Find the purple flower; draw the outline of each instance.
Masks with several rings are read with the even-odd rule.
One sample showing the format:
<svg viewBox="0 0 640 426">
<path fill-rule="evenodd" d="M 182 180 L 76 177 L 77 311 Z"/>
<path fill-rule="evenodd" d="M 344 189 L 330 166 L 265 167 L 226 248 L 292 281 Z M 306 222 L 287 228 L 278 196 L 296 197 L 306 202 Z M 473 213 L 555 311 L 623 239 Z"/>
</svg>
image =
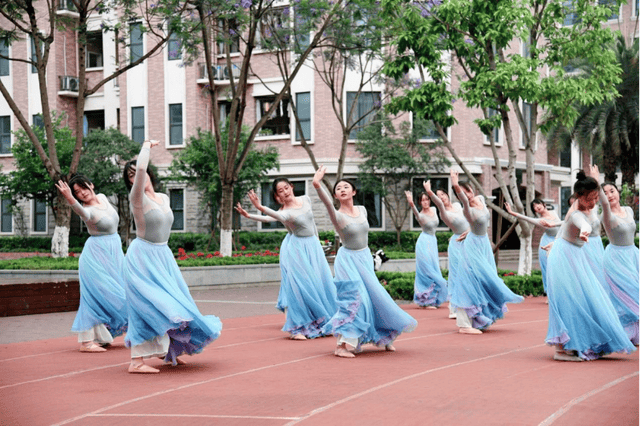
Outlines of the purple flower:
<svg viewBox="0 0 640 426">
<path fill-rule="evenodd" d="M 240 3 L 241 7 L 246 9 L 251 7 L 252 3 L 252 1 L 250 0 L 241 0 Z"/>
</svg>

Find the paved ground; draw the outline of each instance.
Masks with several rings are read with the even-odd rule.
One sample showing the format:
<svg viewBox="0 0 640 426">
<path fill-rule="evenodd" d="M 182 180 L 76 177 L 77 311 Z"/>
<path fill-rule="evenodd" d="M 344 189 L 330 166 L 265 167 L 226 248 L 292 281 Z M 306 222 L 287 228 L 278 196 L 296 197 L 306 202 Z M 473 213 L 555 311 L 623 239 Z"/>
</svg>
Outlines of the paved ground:
<svg viewBox="0 0 640 426">
<path fill-rule="evenodd" d="M 487 425 L 638 425 L 638 354 L 612 355 L 598 361 L 578 363 L 553 362 L 552 349 L 543 344 L 547 323 L 547 306 L 542 298 L 528 298 L 523 304 L 511 305 L 507 315 L 482 336 L 460 335 L 445 309 L 423 311 L 412 304 L 401 305 L 420 322 L 415 332 L 401 335 L 396 344 L 398 351 L 391 353 L 369 346 L 355 360 L 333 357 L 334 338 L 325 338 L 301 342 L 288 340 L 280 330 L 285 318 L 274 309 L 278 287 L 266 286 L 192 292 L 202 312 L 222 316 L 224 327 L 221 337 L 197 356 L 186 358 L 188 366 L 161 367 L 161 373 L 151 376 L 127 374 L 129 352 L 119 337 L 107 353 L 89 354 L 77 352 L 77 339 L 68 332 L 75 313 L 51 314 L 0 319 L 0 425 L 158 425 L 182 423 L 193 425 L 310 425 L 345 424 L 390 425 L 468 424 Z M 159 365 L 161 360 L 152 360 L 150 364 Z"/>
</svg>

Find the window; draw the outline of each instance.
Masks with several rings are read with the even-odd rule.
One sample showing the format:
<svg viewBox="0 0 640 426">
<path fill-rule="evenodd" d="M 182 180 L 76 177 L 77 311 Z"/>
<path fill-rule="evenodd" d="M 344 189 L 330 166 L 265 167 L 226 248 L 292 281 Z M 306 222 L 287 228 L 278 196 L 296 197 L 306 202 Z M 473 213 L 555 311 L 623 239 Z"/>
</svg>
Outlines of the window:
<svg viewBox="0 0 640 426">
<path fill-rule="evenodd" d="M 537 135 L 531 135 L 531 130 L 533 127 L 533 116 L 532 105 L 523 101 L 522 108 L 522 113 L 523 117 L 526 127 L 526 132 L 530 135 L 531 139 L 532 146 L 535 148 L 537 145 Z M 521 148 L 525 148 L 526 146 L 525 134 L 522 131 L 521 144 Z"/>
<path fill-rule="evenodd" d="M 349 139 L 357 139 L 357 133 L 373 120 L 375 116 L 375 112 L 380 106 L 380 92 L 359 92 L 347 92 L 347 112 L 350 116 L 348 122 L 348 126 L 353 127 L 349 135 Z M 357 104 L 352 108 L 352 107 L 357 100 Z"/>
<path fill-rule="evenodd" d="M 560 200 L 560 218 L 563 219 L 568 211 L 570 207 L 568 203 L 571 196 L 573 192 L 571 187 L 561 187 Z"/>
<path fill-rule="evenodd" d="M 271 183 L 263 183 L 261 186 L 261 201 L 262 205 L 266 206 L 272 209 L 277 211 L 281 206 L 276 203 L 273 199 L 271 195 Z M 292 181 L 294 192 L 294 196 L 301 196 L 306 194 L 306 185 L 304 181 Z M 276 229 L 285 229 L 284 225 L 277 221 L 273 222 L 261 223 L 261 230 Z"/>
<path fill-rule="evenodd" d="M 4 39 L 0 39 L 0 56 L 4 57 L 0 57 L 0 76 L 6 76 L 10 75 L 10 62 L 8 58 L 9 56 L 9 43 Z"/>
<path fill-rule="evenodd" d="M 302 93 L 296 93 L 296 103 L 295 105 L 299 122 L 302 129 L 302 135 L 307 143 L 311 138 L 311 97 L 310 92 L 306 92 Z M 302 139 L 297 126 L 296 127 L 296 142 Z"/>
<path fill-rule="evenodd" d="M 103 68 L 103 54 L 102 31 L 96 31 L 87 33 L 86 54 L 86 68 Z"/>
<path fill-rule="evenodd" d="M 295 40 L 296 43 L 295 50 L 301 52 L 305 51 L 309 47 L 311 39 L 308 20 L 304 16 L 303 14 L 296 14 L 294 22 Z"/>
<path fill-rule="evenodd" d="M 530 36 L 526 39 L 521 40 L 522 52 L 522 57 L 525 58 L 530 58 L 531 56 L 531 45 L 532 45 Z"/>
<path fill-rule="evenodd" d="M 283 99 L 276 107 L 267 120 L 262 126 L 259 135 L 261 136 L 276 135 L 290 135 L 290 125 L 288 101 Z M 256 116 L 258 120 L 265 116 L 275 100 L 275 96 L 269 96 L 256 98 L 256 105 L 257 111 Z"/>
<path fill-rule="evenodd" d="M 560 167 L 562 167 L 571 168 L 572 160 L 572 149 L 571 144 L 567 144 L 560 152 L 559 150 L 559 163 Z"/>
<path fill-rule="evenodd" d="M 618 11 L 619 13 L 619 8 L 617 0 L 598 0 L 598 5 L 604 7 L 608 7 L 611 11 L 607 18 L 609 20 L 617 20 L 619 16 Z"/>
<path fill-rule="evenodd" d="M 412 193 L 414 197 L 414 201 L 419 212 L 421 209 L 418 197 L 421 193 L 425 192 L 423 184 L 426 178 L 414 178 L 412 181 Z M 444 191 L 448 194 L 450 193 L 449 188 L 449 179 L 445 177 L 431 177 L 430 180 L 432 191 L 435 192 L 440 189 Z M 420 228 L 420 225 L 412 213 L 413 218 L 412 221 L 412 228 Z M 440 214 L 438 214 L 439 218 L 439 222 L 438 227 L 446 228 L 447 226 L 442 219 Z M 434 206 L 433 201 L 430 206 Z"/>
<path fill-rule="evenodd" d="M 11 154 L 11 125 L 10 116 L 0 116 L 0 154 Z"/>
<path fill-rule="evenodd" d="M 183 123 L 182 108 L 182 104 L 169 104 L 169 127 L 170 145 L 183 145 Z"/>
<path fill-rule="evenodd" d="M 239 53 L 239 44 L 240 36 L 237 23 L 234 19 L 228 20 L 221 19 L 218 21 L 219 29 L 218 50 L 218 54 L 235 53 Z M 225 27 L 227 28 L 225 32 Z"/>
<path fill-rule="evenodd" d="M 130 25 L 130 62 L 132 63 L 136 61 L 141 58 L 144 54 L 143 44 L 143 40 L 142 23 L 135 23 Z"/>
<path fill-rule="evenodd" d="M 41 200 L 33 200 L 33 232 L 47 232 L 47 206 L 45 201 Z"/>
<path fill-rule="evenodd" d="M 500 126 L 493 129 L 492 129 L 490 137 L 486 135 L 485 134 L 484 140 L 485 138 L 485 144 L 489 144 L 493 141 L 497 145 L 501 145 L 500 135 L 501 131 L 501 126 Z M 487 118 L 495 117 L 498 113 L 498 111 L 492 108 L 488 108 L 487 111 Z"/>
<path fill-rule="evenodd" d="M 581 22 L 581 20 L 577 13 L 576 6 L 574 3 L 574 0 L 568 0 L 563 3 L 563 9 L 565 14 L 563 24 L 565 26 L 571 26 Z"/>
<path fill-rule="evenodd" d="M 95 111 L 85 111 L 84 116 L 83 133 L 86 137 L 92 130 L 105 130 L 105 119 L 104 110 L 97 110 Z"/>
<path fill-rule="evenodd" d="M 141 144 L 145 141 L 145 126 L 144 107 L 132 107 L 131 112 L 131 136 L 132 140 Z"/>
<path fill-rule="evenodd" d="M 256 39 L 256 44 L 259 48 L 267 50 L 277 48 L 279 36 L 275 33 L 284 27 L 283 23 L 285 19 L 285 9 L 281 8 L 267 10 L 263 15 L 259 27 Z"/>
<path fill-rule="evenodd" d="M 382 197 L 378 194 L 362 190 L 358 181 L 354 179 L 354 181 L 358 189 L 354 198 L 354 205 L 363 205 L 367 212 L 367 218 L 370 228 L 383 228 L 382 207 Z"/>
<path fill-rule="evenodd" d="M 41 114 L 36 114 L 32 116 L 32 128 L 35 129 L 39 129 L 43 131 L 44 131 L 44 122 L 43 118 Z"/>
<path fill-rule="evenodd" d="M 185 230 L 184 220 L 185 216 L 184 211 L 184 189 L 171 189 L 169 194 L 171 211 L 173 211 L 174 219 L 171 230 Z"/>
<path fill-rule="evenodd" d="M 635 0 L 633 4 L 634 9 L 633 14 L 634 16 L 638 17 L 639 15 L 640 0 Z"/>
<path fill-rule="evenodd" d="M 31 62 L 32 60 L 31 71 L 33 73 L 37 73 L 37 59 L 36 48 L 35 39 L 31 36 L 30 35 L 31 45 Z M 45 47 L 44 46 L 42 42 L 40 42 L 41 48 Z"/>
<path fill-rule="evenodd" d="M 13 204 L 11 199 L 1 199 L 1 223 L 0 232 L 5 233 L 13 233 L 13 219 L 12 208 Z"/>
<path fill-rule="evenodd" d="M 412 115 L 414 135 L 416 135 L 419 140 L 436 140 L 440 139 L 440 135 L 433 121 L 419 118 L 413 112 Z M 446 134 L 446 128 L 445 131 Z"/>
<path fill-rule="evenodd" d="M 182 56 L 181 43 L 174 31 L 170 36 L 168 42 L 168 61 L 176 60 L 180 60 Z"/>
</svg>

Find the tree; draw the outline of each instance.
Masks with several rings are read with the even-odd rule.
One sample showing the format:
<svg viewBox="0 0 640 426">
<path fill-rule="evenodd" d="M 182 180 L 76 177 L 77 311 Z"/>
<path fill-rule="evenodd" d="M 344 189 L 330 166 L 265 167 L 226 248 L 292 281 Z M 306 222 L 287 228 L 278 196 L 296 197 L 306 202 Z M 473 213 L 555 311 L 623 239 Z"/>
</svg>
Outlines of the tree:
<svg viewBox="0 0 640 426">
<path fill-rule="evenodd" d="M 456 123 L 452 105 L 455 98 L 462 99 L 467 107 L 481 110 L 484 117 L 474 121 L 485 135 L 490 135 L 493 130 L 502 127 L 508 152 L 506 180 L 494 140 L 490 137 L 496 178 L 505 200 L 521 212 L 531 215 L 530 202 L 534 197 L 534 157 L 538 143 L 537 132 L 546 130 L 555 123 L 570 123 L 577 115 L 576 104 L 592 104 L 615 96 L 620 70 L 615 63 L 614 53 L 597 48 L 614 39 L 612 31 L 601 26 L 610 10 L 586 0 L 575 0 L 570 3 L 560 0 L 432 0 L 413 4 L 404 0 L 384 0 L 382 4 L 397 56 L 386 64 L 385 71 L 391 77 L 402 80 L 412 69 L 420 75 L 413 88 L 408 88 L 404 96 L 396 97 L 390 105 L 390 111 L 414 111 L 417 115 L 434 121 L 448 151 L 480 193 L 486 196 L 481 186 L 456 153 L 444 130 Z M 531 225 L 519 220 L 520 255 L 518 274 L 529 274 L 531 270 Z M 520 196 L 516 170 L 518 144 L 514 140 L 514 126 L 519 126 L 524 136 L 526 197 L 524 203 Z M 590 61 L 595 71 L 592 76 L 582 79 L 565 79 L 563 65 L 577 57 Z M 511 53 L 509 49 L 518 40 L 524 40 L 524 54 Z M 501 207 L 489 202 L 491 208 L 509 221 L 513 220 Z M 570 12 L 581 18 L 570 25 L 564 25 L 564 19 Z M 454 93 L 451 87 L 455 83 L 459 86 Z"/>
<path fill-rule="evenodd" d="M 378 194 L 383 198 L 386 210 L 394 224 L 397 235 L 397 241 L 399 246 L 402 228 L 411 211 L 407 206 L 405 191 L 411 190 L 411 178 L 422 175 L 434 170 L 440 170 L 448 162 L 439 150 L 439 144 L 429 144 L 429 150 L 426 145 L 419 142 L 420 137 L 425 134 L 427 123 L 422 119 L 412 127 L 408 122 L 401 123 L 401 134 L 398 136 L 389 118 L 381 118 L 368 125 L 358 134 L 357 149 L 365 161 L 359 165 L 359 179 L 362 184 L 362 189 Z"/>
<path fill-rule="evenodd" d="M 212 71 L 208 73 L 209 82 L 207 89 L 211 106 L 212 122 L 222 194 L 221 203 L 221 234 L 220 251 L 224 257 L 231 255 L 234 190 L 255 138 L 269 118 L 274 114 L 288 94 L 293 80 L 304 65 L 307 57 L 325 36 L 325 32 L 351 1 L 303 0 L 294 2 L 291 7 L 284 7 L 272 0 L 243 0 L 238 4 L 217 0 L 203 0 L 193 4 L 201 32 L 200 39 L 206 65 L 213 64 L 213 52 L 211 40 L 222 47 L 227 70 L 236 69 L 237 75 L 231 74 L 226 85 L 216 84 Z M 249 78 L 261 80 L 275 77 L 271 75 L 257 75 L 251 64 L 254 50 L 266 40 L 265 49 L 279 49 L 287 52 L 287 63 L 291 64 L 289 73 L 282 75 L 281 87 L 273 91 L 274 97 L 269 106 L 250 129 L 246 144 L 241 139 Z M 221 122 L 218 102 L 223 99 L 229 101 L 228 132 L 223 143 L 223 130 L 227 124 Z M 276 38 L 276 33 L 272 33 L 261 23 L 270 21 L 279 23 L 270 27 L 277 29 L 278 38 L 286 43 L 277 44 L 267 42 Z M 232 61 L 232 46 L 238 50 L 239 56 Z M 304 16 L 304 20 L 294 20 L 297 14 Z M 309 29 L 313 29 L 313 37 L 309 36 Z"/>
<path fill-rule="evenodd" d="M 216 222 L 222 199 L 222 187 L 218 168 L 217 153 L 215 139 L 211 132 L 206 132 L 198 129 L 197 135 L 190 137 L 189 144 L 183 150 L 176 154 L 170 168 L 169 180 L 187 182 L 195 187 L 203 196 L 203 204 L 207 205 L 212 213 L 212 237 L 216 228 Z M 279 169 L 278 156 L 277 150 L 271 146 L 261 150 L 253 148 L 249 151 L 243 167 L 239 173 L 237 182 L 234 186 L 234 200 L 241 200 L 250 189 L 257 187 L 267 180 L 267 171 L 274 169 Z M 247 143 L 249 129 L 245 128 L 241 138 L 243 144 Z M 222 140 L 226 143 L 226 130 L 222 132 Z"/>
<path fill-rule="evenodd" d="M 625 36 L 618 35 L 616 45 L 604 46 L 603 50 L 615 51 L 617 62 L 622 70 L 621 81 L 616 87 L 619 97 L 592 105 L 576 105 L 579 114 L 572 126 L 567 127 L 561 124 L 550 129 L 547 134 L 550 144 L 563 148 L 575 141 L 579 146 L 592 154 L 596 163 L 601 164 L 607 181 L 616 182 L 616 168 L 620 167 L 622 174 L 622 182 L 633 187 L 635 183 L 635 177 L 638 173 L 638 142 L 640 137 L 638 115 L 639 96 L 638 87 L 638 39 L 634 39 L 632 45 L 628 47 Z M 580 61 L 570 66 L 575 70 L 569 78 L 581 78 L 592 75 L 594 71 L 588 62 Z"/>
<path fill-rule="evenodd" d="M 81 156 L 83 135 L 79 129 L 83 128 L 85 98 L 96 92 L 108 82 L 141 63 L 159 50 L 175 30 L 181 37 L 187 39 L 193 21 L 187 18 L 190 11 L 189 3 L 176 0 L 159 0 L 148 8 L 146 2 L 139 0 L 116 0 L 112 1 L 92 0 L 70 0 L 66 4 L 72 4 L 72 17 L 57 14 L 57 2 L 46 2 L 43 7 L 37 0 L 20 0 L 13 2 L 1 2 L 0 15 L 4 21 L 0 29 L 0 39 L 7 44 L 23 39 L 32 41 L 32 56 L 28 59 L 15 55 L 1 57 L 11 61 L 31 64 L 37 70 L 40 101 L 45 132 L 40 139 L 32 130 L 25 116 L 28 112 L 22 110 L 0 79 L 0 91 L 28 137 L 35 147 L 35 152 L 43 164 L 50 179 L 54 182 L 65 179 L 77 171 Z M 62 163 L 57 151 L 53 125 L 51 119 L 52 113 L 47 76 L 50 50 L 58 33 L 70 29 L 77 31 L 78 55 L 78 96 L 75 102 L 75 143 L 68 167 Z M 125 47 L 131 43 L 130 22 L 134 19 L 143 19 L 144 25 L 139 26 L 141 34 L 146 33 L 150 35 L 146 53 L 136 57 L 122 57 L 111 73 L 105 72 L 104 78 L 89 87 L 87 83 L 85 61 L 89 18 L 97 14 L 102 17 L 101 29 L 106 33 L 111 33 L 118 43 Z M 55 196 L 54 211 L 56 226 L 52 240 L 52 253 L 53 257 L 66 256 L 68 251 L 68 236 L 71 210 L 62 196 Z M 188 54 L 195 51 L 195 47 L 185 42 L 184 47 Z M 42 147 L 45 141 L 48 148 Z"/>
</svg>

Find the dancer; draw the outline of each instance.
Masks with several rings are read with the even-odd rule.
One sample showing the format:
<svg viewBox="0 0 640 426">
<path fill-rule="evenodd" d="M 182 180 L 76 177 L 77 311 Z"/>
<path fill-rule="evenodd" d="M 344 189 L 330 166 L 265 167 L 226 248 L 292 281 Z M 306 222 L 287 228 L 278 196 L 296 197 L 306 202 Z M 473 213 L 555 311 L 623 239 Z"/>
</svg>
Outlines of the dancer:
<svg viewBox="0 0 640 426">
<path fill-rule="evenodd" d="M 571 213 L 563 225 L 560 233 L 549 255 L 547 271 L 548 284 L 549 316 L 548 332 L 545 340 L 547 344 L 557 346 L 553 359 L 561 361 L 575 361 L 592 360 L 613 352 L 631 353 L 635 350 L 620 322 L 613 306 L 589 264 L 588 253 L 582 245 L 591 243 L 588 237 L 592 229 L 590 211 L 595 207 L 598 196 L 598 182 L 580 170 L 573 188 L 577 199 L 577 209 Z"/>
<path fill-rule="evenodd" d="M 337 338 L 336 356 L 350 358 L 355 356 L 352 351 L 359 352 L 363 344 L 372 343 L 389 351 L 396 351 L 393 342 L 402 332 L 411 332 L 417 325 L 417 321 L 398 306 L 381 285 L 374 272 L 371 252 L 368 247 L 368 226 L 366 209 L 362 206 L 355 206 L 352 201 L 356 193 L 355 185 L 347 179 L 338 180 L 334 186 L 333 194 L 340 204 L 339 210 L 335 209 L 331 198 L 327 192 L 321 188 L 321 182 L 326 172 L 326 167 L 322 165 L 314 175 L 313 184 L 326 207 L 331 221 L 340 237 L 343 246 L 339 248 L 334 262 L 335 280 L 338 296 L 338 310 L 323 330 L 327 334 L 334 334 Z"/>
<path fill-rule="evenodd" d="M 435 234 L 439 221 L 436 208 L 430 206 L 430 199 L 426 192 L 421 193 L 419 197 L 421 208 L 420 213 L 416 208 L 411 191 L 405 191 L 407 201 L 411 208 L 415 217 L 422 229 L 421 233 L 416 243 L 415 251 L 416 257 L 416 276 L 414 284 L 414 296 L 413 300 L 418 306 L 430 309 L 436 309 L 449 298 L 447 294 L 448 290 L 446 281 L 442 276 L 439 264 L 437 240 Z"/>
<path fill-rule="evenodd" d="M 278 196 L 283 206 L 280 211 L 275 211 L 261 204 L 255 192 L 251 190 L 248 195 L 251 202 L 258 210 L 283 223 L 291 232 L 284 255 L 281 250 L 280 264 L 282 273 L 281 292 L 281 301 L 286 309 L 286 320 L 282 331 L 289 332 L 293 340 L 304 340 L 308 338 L 315 338 L 323 335 L 322 328 L 337 310 L 335 286 L 329 266 L 319 240 L 311 206 L 311 201 L 308 196 L 295 197 L 293 187 L 286 178 L 275 179 L 272 185 L 274 196 Z"/>
<path fill-rule="evenodd" d="M 81 175 L 74 175 L 68 184 L 60 179 L 55 186 L 86 225 L 90 236 L 85 243 L 79 261 L 80 303 L 71 331 L 77 333 L 81 352 L 106 352 L 103 347 L 113 342 L 113 338 L 127 331 L 127 308 L 122 274 L 124 259 L 121 240 L 117 232 L 119 219 L 118 213 L 104 194 L 95 194 L 93 183 Z"/>
<path fill-rule="evenodd" d="M 247 218 L 258 222 L 267 223 L 278 222 L 275 218 L 265 215 L 257 215 L 249 213 L 243 208 L 239 202 L 234 208 L 238 213 Z M 280 245 L 279 254 L 279 261 L 282 278 L 286 277 L 286 273 L 283 269 L 282 265 L 287 253 L 287 248 L 288 241 L 291 235 L 291 230 L 287 228 L 287 225 L 284 225 L 287 233 Z M 282 279 L 276 304 L 276 309 L 277 309 L 284 313 L 286 309 L 287 304 L 284 298 L 285 294 L 282 284 Z M 281 199 L 272 193 L 273 198 L 277 204 L 282 205 Z"/>
<path fill-rule="evenodd" d="M 545 293 L 547 292 L 546 277 L 547 262 L 548 252 L 543 247 L 553 242 L 557 236 L 559 228 L 562 222 L 555 213 L 547 209 L 545 203 L 541 200 L 536 198 L 531 203 L 531 208 L 539 218 L 533 218 L 513 211 L 509 203 L 505 203 L 505 207 L 508 213 L 518 218 L 526 221 L 534 225 L 544 229 L 544 233 L 541 238 L 539 244 L 539 262 L 542 274 L 543 286 Z"/>
<path fill-rule="evenodd" d="M 165 363 L 175 365 L 184 363 L 179 356 L 185 353 L 191 355 L 201 352 L 204 347 L 219 337 L 222 325 L 219 319 L 212 315 L 203 316 L 199 311 L 190 293 L 172 253 L 167 244 L 173 221 L 173 215 L 167 194 L 156 193 L 154 187 L 155 177 L 148 168 L 150 148 L 157 145 L 158 141 L 144 141 L 137 160 L 130 161 L 124 166 L 123 176 L 129 193 L 130 203 L 134 217 L 137 237 L 131 244 L 127 252 L 124 269 L 129 315 L 129 327 L 125 343 L 131 350 L 130 373 L 156 373 L 160 371 L 144 363 L 144 358 L 155 357 L 164 357 Z"/>
<path fill-rule="evenodd" d="M 611 182 L 605 182 L 599 188 L 599 198 L 603 209 L 602 222 L 610 242 L 606 247 L 603 260 L 605 281 L 608 287 L 610 298 L 622 325 L 632 343 L 637 346 L 639 342 L 638 330 L 639 312 L 639 251 L 634 242 L 636 227 L 632 208 L 620 206 L 620 193 L 616 185 Z M 598 166 L 592 166 L 589 175 L 598 181 L 600 175 Z"/>
<path fill-rule="evenodd" d="M 458 273 L 463 269 L 463 241 L 469 231 L 469 224 L 464 216 L 460 203 L 451 203 L 448 193 L 442 189 L 437 189 L 435 195 L 432 191 L 429 179 L 423 185 L 427 194 L 439 210 L 440 216 L 447 226 L 452 230 L 453 234 L 449 241 L 448 250 L 448 287 L 449 309 L 449 318 L 456 319 L 456 309 L 451 302 L 451 297 L 453 289 L 462 275 Z"/>
<path fill-rule="evenodd" d="M 487 233 L 491 216 L 484 202 L 484 196 L 475 196 L 472 188 L 467 182 L 459 184 L 457 171 L 451 170 L 450 174 L 452 185 L 458 197 L 462 202 L 464 215 L 470 225 L 470 231 L 464 241 L 464 269 L 459 284 L 454 289 L 451 302 L 457 309 L 457 323 L 460 333 L 467 334 L 482 334 L 481 330 L 486 329 L 496 320 L 502 318 L 507 309 L 506 303 L 521 303 L 525 298 L 512 292 L 498 275 L 492 250 Z"/>
</svg>

